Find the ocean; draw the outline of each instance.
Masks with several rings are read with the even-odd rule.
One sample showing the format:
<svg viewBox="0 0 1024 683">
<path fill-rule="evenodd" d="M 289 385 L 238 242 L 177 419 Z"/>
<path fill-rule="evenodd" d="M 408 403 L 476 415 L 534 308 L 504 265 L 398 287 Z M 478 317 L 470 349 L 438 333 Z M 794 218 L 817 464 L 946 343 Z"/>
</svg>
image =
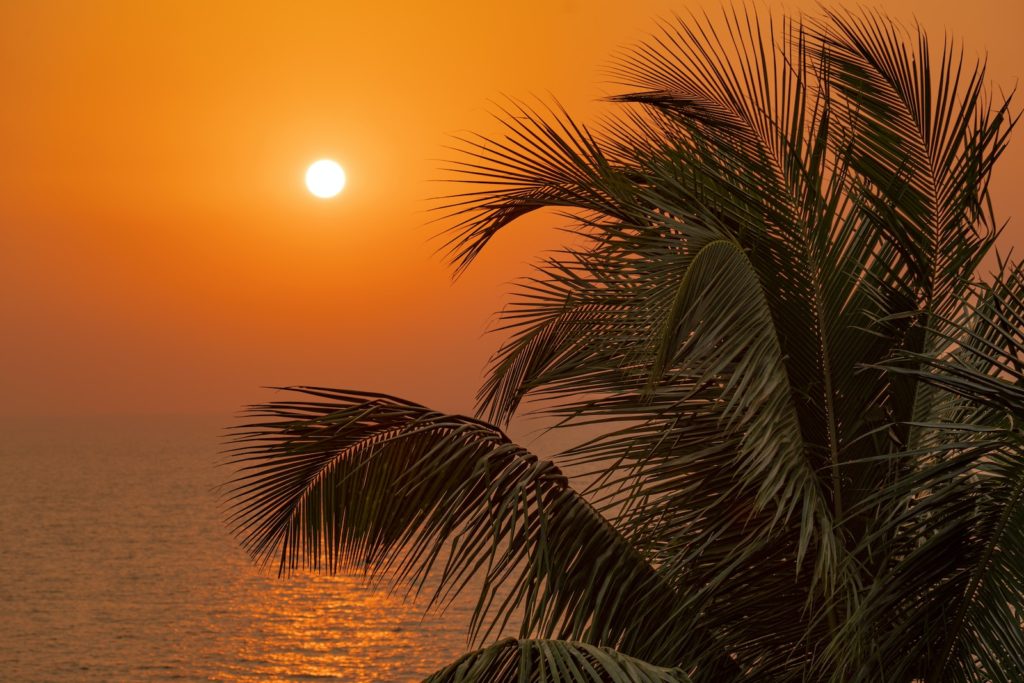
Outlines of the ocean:
<svg viewBox="0 0 1024 683">
<path fill-rule="evenodd" d="M 225 527 L 216 488 L 231 472 L 218 464 L 222 430 L 229 419 L 185 417 L 99 417 L 0 422 L 0 680 L 13 682 L 146 681 L 344 681 L 348 682 L 417 681 L 467 650 L 466 631 L 472 600 L 460 600 L 442 615 L 425 612 L 425 606 L 369 587 L 359 575 L 279 577 L 256 569 Z"/>
</svg>

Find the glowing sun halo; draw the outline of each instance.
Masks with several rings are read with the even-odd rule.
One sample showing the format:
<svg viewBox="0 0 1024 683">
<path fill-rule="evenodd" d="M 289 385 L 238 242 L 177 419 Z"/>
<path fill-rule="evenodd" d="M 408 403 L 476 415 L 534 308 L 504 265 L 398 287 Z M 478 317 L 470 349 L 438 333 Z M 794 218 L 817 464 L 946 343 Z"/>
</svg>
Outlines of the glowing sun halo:
<svg viewBox="0 0 1024 683">
<path fill-rule="evenodd" d="M 321 159 L 310 165 L 305 176 L 306 186 L 311 193 L 320 198 L 330 198 L 335 196 L 344 188 L 346 181 L 346 175 L 343 168 L 335 161 L 328 159 Z"/>
</svg>

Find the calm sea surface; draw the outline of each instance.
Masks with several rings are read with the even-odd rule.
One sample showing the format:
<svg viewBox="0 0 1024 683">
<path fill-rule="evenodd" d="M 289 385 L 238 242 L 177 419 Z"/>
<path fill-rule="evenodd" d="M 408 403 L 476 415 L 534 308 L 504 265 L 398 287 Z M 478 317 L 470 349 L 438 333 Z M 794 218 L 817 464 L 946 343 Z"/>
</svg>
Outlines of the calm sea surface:
<svg viewBox="0 0 1024 683">
<path fill-rule="evenodd" d="M 466 650 L 467 600 L 439 615 L 424 615 L 424 608 L 367 588 L 359 578 L 301 576 L 283 579 L 256 571 L 223 525 L 215 487 L 229 472 L 217 466 L 221 420 L 189 418 L 105 418 L 94 420 L 0 421 L 0 681 L 306 681 L 314 679 L 357 682 L 418 680 Z"/>
</svg>

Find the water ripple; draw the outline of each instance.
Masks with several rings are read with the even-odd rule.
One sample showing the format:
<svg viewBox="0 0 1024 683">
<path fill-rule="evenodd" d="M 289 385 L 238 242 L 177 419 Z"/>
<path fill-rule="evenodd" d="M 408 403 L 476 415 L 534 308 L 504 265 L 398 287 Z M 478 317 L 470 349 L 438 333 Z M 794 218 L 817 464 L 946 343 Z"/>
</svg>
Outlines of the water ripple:
<svg viewBox="0 0 1024 683">
<path fill-rule="evenodd" d="M 464 651 L 469 602 L 458 602 L 443 616 L 425 616 L 423 607 L 368 588 L 359 576 L 298 576 L 280 580 L 257 572 L 225 531 L 212 489 L 225 470 L 214 468 L 219 422 L 181 419 L 110 420 L 4 425 L 0 442 L 0 658 L 0 679 L 20 681 L 223 681 L 241 683 L 272 681 L 343 681 L 356 683 L 416 681 Z"/>
</svg>

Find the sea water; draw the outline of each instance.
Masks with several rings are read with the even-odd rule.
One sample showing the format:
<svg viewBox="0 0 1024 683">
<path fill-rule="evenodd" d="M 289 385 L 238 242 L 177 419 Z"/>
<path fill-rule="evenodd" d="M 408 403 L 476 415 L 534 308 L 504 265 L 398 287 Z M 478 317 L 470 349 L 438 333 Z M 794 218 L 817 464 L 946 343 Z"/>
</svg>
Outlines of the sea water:
<svg viewBox="0 0 1024 683">
<path fill-rule="evenodd" d="M 425 606 L 370 587 L 357 575 L 277 577 L 275 571 L 258 571 L 228 531 L 216 489 L 231 473 L 218 465 L 225 419 L 185 417 L 124 417 L 9 420 L 0 421 L 0 681 L 32 682 L 109 681 L 417 681 L 467 650 L 466 632 L 472 600 L 459 600 L 442 615 L 425 613 Z"/>
</svg>

